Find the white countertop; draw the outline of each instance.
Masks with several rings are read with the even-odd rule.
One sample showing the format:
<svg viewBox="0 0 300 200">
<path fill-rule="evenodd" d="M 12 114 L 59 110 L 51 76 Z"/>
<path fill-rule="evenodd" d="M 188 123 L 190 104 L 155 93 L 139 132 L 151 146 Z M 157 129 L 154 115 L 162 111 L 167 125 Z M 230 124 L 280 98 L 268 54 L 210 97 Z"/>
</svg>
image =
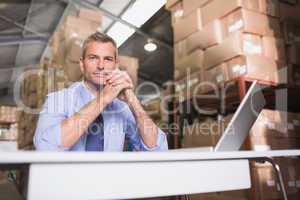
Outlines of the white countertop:
<svg viewBox="0 0 300 200">
<path fill-rule="evenodd" d="M 49 152 L 27 151 L 5 152 L 0 152 L 0 164 L 36 163 L 72 163 L 95 162 L 99 163 L 114 162 L 141 162 L 174 161 L 208 160 L 237 159 L 244 159 L 256 157 L 283 157 L 300 156 L 300 150 L 282 150 L 260 151 L 245 151 L 223 152 L 205 152 L 194 149 L 196 150 L 182 151 L 172 151 L 172 150 L 164 152 Z"/>
</svg>

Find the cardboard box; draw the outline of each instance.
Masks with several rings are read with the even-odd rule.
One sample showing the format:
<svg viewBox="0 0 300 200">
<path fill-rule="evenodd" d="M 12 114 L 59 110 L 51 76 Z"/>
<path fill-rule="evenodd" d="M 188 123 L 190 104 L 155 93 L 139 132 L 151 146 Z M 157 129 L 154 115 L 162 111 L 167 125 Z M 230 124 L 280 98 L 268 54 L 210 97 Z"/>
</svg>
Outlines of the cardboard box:
<svg viewBox="0 0 300 200">
<path fill-rule="evenodd" d="M 160 99 L 155 99 L 153 100 L 152 100 L 144 104 L 143 105 L 144 108 L 146 112 L 150 115 L 156 115 L 161 113 L 161 103 Z"/>
<path fill-rule="evenodd" d="M 280 60 L 284 62 L 286 62 L 286 55 L 285 44 L 284 40 L 280 38 L 270 37 L 264 36 L 262 39 L 264 52 L 264 56 L 274 60 Z"/>
<path fill-rule="evenodd" d="M 252 149 L 257 151 L 275 149 L 296 149 L 300 147 L 300 136 L 299 132 L 300 124 L 300 117 L 299 113 L 290 113 L 282 111 L 270 110 L 265 109 L 259 114 L 258 118 L 252 127 L 250 131 L 250 137 Z"/>
<path fill-rule="evenodd" d="M 299 149 L 300 147 L 300 139 L 295 138 L 291 138 L 285 137 L 287 138 L 282 137 L 284 138 L 275 138 L 271 139 L 273 140 L 271 144 L 271 149 L 277 150 L 292 149 Z"/>
<path fill-rule="evenodd" d="M 204 79 L 204 74 L 203 69 L 198 70 L 200 71 L 195 72 L 189 77 L 188 77 L 184 80 L 186 84 L 186 90 L 184 90 L 184 94 L 185 100 L 188 99 L 192 99 L 190 98 L 196 97 L 200 94 L 203 93 L 203 88 L 201 84 Z"/>
<path fill-rule="evenodd" d="M 84 40 L 85 39 L 92 34 L 98 30 L 99 24 L 93 21 L 88 20 L 72 16 L 67 16 L 64 23 L 62 31 L 64 32 L 64 36 L 65 40 L 68 40 L 74 38 L 79 38 Z"/>
<path fill-rule="evenodd" d="M 0 184 L 3 184 L 8 182 L 8 171 L 0 171 Z"/>
<path fill-rule="evenodd" d="M 196 9 L 199 8 L 203 7 L 205 5 L 211 1 L 213 0 L 183 0 L 183 4 L 184 14 L 186 16 L 188 15 Z"/>
<path fill-rule="evenodd" d="M 279 9 L 279 0 L 259 0 L 259 8 L 260 12 L 266 15 L 273 16 L 271 17 L 276 17 L 278 18 L 280 14 Z"/>
<path fill-rule="evenodd" d="M 178 101 L 181 102 L 186 101 L 184 100 L 190 99 L 202 93 L 203 89 L 202 85 L 201 84 L 204 79 L 203 75 L 204 77 L 203 69 L 200 69 L 192 74 L 176 82 L 175 83 L 175 91 L 177 98 Z"/>
<path fill-rule="evenodd" d="M 276 62 L 268 58 L 262 56 L 254 55 L 248 55 L 246 56 L 241 56 L 234 58 L 229 61 L 228 62 L 228 68 L 229 80 L 231 80 L 236 79 L 236 78 L 241 76 L 258 80 L 261 80 L 270 82 L 274 83 L 278 83 L 278 66 Z"/>
<path fill-rule="evenodd" d="M 279 142 L 282 138 L 282 140 L 287 139 L 293 141 L 290 143 L 300 141 L 300 134 L 298 133 L 299 129 L 299 127 L 297 127 L 291 126 L 291 123 L 281 124 L 283 123 L 277 123 L 273 121 L 265 121 L 267 122 L 258 121 L 253 125 L 252 130 L 251 137 L 260 139 L 258 140 L 260 141 L 263 139 L 263 143 L 268 141 L 264 141 L 265 140 L 271 140 L 270 145 L 274 145 L 276 143 L 272 142 L 278 139 Z M 280 149 L 281 147 L 280 146 L 278 145 Z M 265 143 L 268 144 L 269 144 L 269 143 Z"/>
<path fill-rule="evenodd" d="M 4 130 L 4 129 L 0 127 L 0 129 L 3 129 L 1 130 L 0 131 L 0 140 L 12 141 L 16 141 L 18 137 L 18 124 L 16 123 L 9 125 L 9 127 L 4 128 L 7 130 Z"/>
<path fill-rule="evenodd" d="M 223 82 L 228 81 L 228 76 L 227 65 L 226 63 L 222 63 L 222 64 L 216 66 L 210 69 L 206 70 L 204 70 L 204 82 L 201 83 L 201 92 L 204 94 L 211 92 L 212 92 L 218 89 L 220 84 L 225 83 Z"/>
<path fill-rule="evenodd" d="M 292 157 L 288 158 L 284 158 L 275 160 L 279 163 L 279 164 L 285 173 L 284 173 L 283 177 L 285 184 L 288 188 L 287 188 L 289 196 L 289 199 L 296 200 L 299 198 L 300 180 L 300 176 L 299 178 L 300 172 L 299 174 L 300 159 L 297 157 Z"/>
<path fill-rule="evenodd" d="M 288 63 L 298 65 L 300 65 L 300 45 L 298 45 L 297 43 L 294 45 L 287 46 L 287 57 Z"/>
<path fill-rule="evenodd" d="M 176 3 L 173 7 L 170 8 L 171 13 L 171 17 L 172 25 L 173 27 L 174 25 L 178 20 L 183 18 L 184 14 L 183 6 L 182 2 L 180 2 Z"/>
<path fill-rule="evenodd" d="M 261 55 L 263 52 L 261 39 L 259 36 L 237 32 L 235 33 L 234 33 L 229 37 L 224 40 L 221 44 L 207 49 L 204 53 L 204 65 L 205 69 L 208 69 L 228 60 L 239 55 L 251 54 L 257 54 Z"/>
<path fill-rule="evenodd" d="M 223 63 L 219 65 L 207 70 L 206 69 L 204 73 L 205 81 L 210 83 L 213 84 L 218 84 L 223 83 L 227 81 L 228 81 L 228 68 L 226 63 Z"/>
<path fill-rule="evenodd" d="M 228 35 L 229 35 L 237 31 L 241 31 L 241 32 L 257 34 L 263 36 L 263 35 L 268 36 L 281 36 L 281 31 L 279 22 L 280 21 L 275 18 L 271 17 L 267 17 L 267 16 L 260 13 L 255 12 L 244 9 L 239 9 L 229 14 L 222 19 L 223 33 L 225 39 Z"/>
<path fill-rule="evenodd" d="M 167 0 L 165 7 L 168 11 L 169 10 L 176 4 L 180 2 L 182 2 L 182 0 Z"/>
<path fill-rule="evenodd" d="M 119 59 L 119 66 L 120 70 L 124 70 L 128 73 L 132 80 L 134 85 L 137 86 L 138 77 L 139 61 L 137 58 L 133 57 L 125 56 L 121 56 L 120 54 Z"/>
<path fill-rule="evenodd" d="M 205 49 L 214 45 L 220 44 L 222 40 L 222 33 L 221 24 L 219 20 L 214 20 L 203 27 L 203 29 L 198 31 L 194 33 L 187 38 L 187 51 L 190 52 L 198 48 L 203 49 Z"/>
<path fill-rule="evenodd" d="M 0 121 L 6 123 L 14 123 L 18 121 L 19 116 L 19 112 L 16 107 L 10 106 L 0 106 Z"/>
<path fill-rule="evenodd" d="M 258 0 L 226 0 L 225 4 L 223 0 L 215 0 L 205 5 L 202 9 L 202 13 L 203 25 L 205 25 L 213 20 L 221 18 L 238 8 L 245 8 L 249 10 L 259 11 L 259 5 Z"/>
<path fill-rule="evenodd" d="M 300 127 L 300 113 L 287 112 L 283 111 L 272 111 L 272 115 L 274 116 L 273 121 L 277 123 L 281 123 L 280 124 L 288 127 L 288 129 L 292 130 L 299 129 Z"/>
<path fill-rule="evenodd" d="M 179 63 L 181 59 L 188 55 L 187 46 L 187 40 L 182 40 L 174 44 L 174 62 L 175 66 Z"/>
<path fill-rule="evenodd" d="M 92 21 L 98 23 L 99 26 L 101 26 L 102 20 L 103 15 L 102 12 L 89 9 L 87 9 L 81 8 L 79 11 L 78 17 L 81 18 Z"/>
<path fill-rule="evenodd" d="M 203 121 L 197 121 L 195 122 L 191 125 L 187 125 L 184 127 L 183 134 L 183 146 L 186 147 L 211 147 L 215 145 L 216 143 L 216 138 L 215 136 L 220 134 L 219 124 L 217 120 L 212 118 L 207 118 Z"/>
<path fill-rule="evenodd" d="M 66 59 L 64 67 L 64 73 L 66 76 L 68 81 L 73 82 L 75 82 L 81 80 L 82 76 L 82 73 L 80 68 L 79 59 L 78 61 L 74 61 L 72 60 Z"/>
<path fill-rule="evenodd" d="M 63 65 L 65 61 L 65 57 L 66 49 L 65 41 L 64 39 L 58 40 L 58 38 L 57 37 L 53 37 L 53 45 L 50 46 L 52 50 L 52 58 L 55 62 L 57 65 L 61 66 Z"/>
<path fill-rule="evenodd" d="M 178 71 L 178 76 L 177 74 L 176 80 L 179 80 L 186 76 L 203 68 L 203 51 L 199 49 L 193 52 L 187 56 L 180 60 L 180 61 L 175 67 L 175 71 Z"/>
<path fill-rule="evenodd" d="M 202 22 L 200 9 L 196 9 L 196 10 L 187 16 L 181 19 L 177 19 L 179 20 L 174 24 L 173 28 L 174 30 L 174 39 L 175 43 L 186 38 L 193 33 L 197 32 L 197 31 L 202 29 Z"/>
<path fill-rule="evenodd" d="M 299 21 L 300 17 L 300 15 L 299 8 L 300 10 L 300 5 L 292 5 L 280 2 L 279 4 L 280 18 L 281 21 Z"/>
<path fill-rule="evenodd" d="M 270 165 L 263 165 L 259 166 L 255 166 L 254 171 L 254 178 L 255 176 L 254 186 L 256 191 L 255 194 L 255 199 L 280 199 L 282 198 L 282 194 L 280 190 L 279 182 L 278 181 L 274 170 L 272 166 Z M 281 166 L 282 174 L 288 174 L 284 177 L 285 187 L 286 185 L 288 195 L 289 195 L 297 193 L 297 188 L 290 184 L 291 183 L 295 183 L 295 176 L 289 173 L 294 173 L 295 170 L 293 166 Z"/>
<path fill-rule="evenodd" d="M 66 54 L 66 58 L 71 61 L 75 61 L 78 62 L 82 56 L 82 49 L 83 41 L 81 39 L 75 38 L 71 40 L 70 40 L 69 44 L 65 44 L 67 45 Z"/>
</svg>

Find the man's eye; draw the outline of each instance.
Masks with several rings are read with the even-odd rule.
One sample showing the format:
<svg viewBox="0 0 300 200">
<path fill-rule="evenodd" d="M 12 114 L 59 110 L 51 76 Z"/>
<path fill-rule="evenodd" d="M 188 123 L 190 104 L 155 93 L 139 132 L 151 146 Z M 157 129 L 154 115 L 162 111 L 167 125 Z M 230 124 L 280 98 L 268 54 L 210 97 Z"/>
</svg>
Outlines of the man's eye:
<svg viewBox="0 0 300 200">
<path fill-rule="evenodd" d="M 87 58 L 90 60 L 93 60 L 97 58 L 95 56 L 91 56 Z"/>
</svg>

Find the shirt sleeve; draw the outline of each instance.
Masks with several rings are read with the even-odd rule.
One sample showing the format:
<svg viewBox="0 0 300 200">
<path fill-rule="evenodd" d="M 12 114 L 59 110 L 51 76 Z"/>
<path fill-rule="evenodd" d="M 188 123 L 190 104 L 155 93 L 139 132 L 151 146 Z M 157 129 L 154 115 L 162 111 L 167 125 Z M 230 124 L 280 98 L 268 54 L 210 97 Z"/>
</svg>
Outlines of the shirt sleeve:
<svg viewBox="0 0 300 200">
<path fill-rule="evenodd" d="M 35 146 L 37 150 L 52 151 L 63 151 L 67 149 L 62 146 L 61 139 L 61 122 L 68 117 L 67 116 L 65 111 L 63 98 L 61 98 L 59 93 L 55 94 L 56 93 L 48 95 L 42 110 L 40 113 L 38 121 L 37 126 L 33 140 Z"/>
<path fill-rule="evenodd" d="M 140 151 L 164 151 L 168 150 L 168 145 L 166 135 L 161 129 L 157 127 L 158 130 L 157 141 L 156 147 L 150 148 L 146 145 L 144 143 L 139 133 L 136 121 L 132 113 L 129 108 L 128 108 L 126 112 L 125 126 L 125 130 L 126 136 L 129 140 L 129 141 L 133 146 L 135 150 Z"/>
</svg>

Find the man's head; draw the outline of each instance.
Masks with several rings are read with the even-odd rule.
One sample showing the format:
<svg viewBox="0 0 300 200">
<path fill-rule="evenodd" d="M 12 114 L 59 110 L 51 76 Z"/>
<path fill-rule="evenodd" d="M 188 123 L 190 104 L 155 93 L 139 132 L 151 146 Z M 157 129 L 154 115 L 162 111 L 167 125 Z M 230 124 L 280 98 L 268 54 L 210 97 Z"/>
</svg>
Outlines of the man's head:
<svg viewBox="0 0 300 200">
<path fill-rule="evenodd" d="M 103 85 L 105 81 L 103 75 L 103 71 L 107 71 L 116 69 L 118 64 L 118 56 L 117 47 L 115 41 L 110 37 L 102 33 L 96 32 L 88 37 L 83 44 L 82 52 L 82 56 L 80 60 L 80 67 L 86 81 L 96 85 Z"/>
</svg>

